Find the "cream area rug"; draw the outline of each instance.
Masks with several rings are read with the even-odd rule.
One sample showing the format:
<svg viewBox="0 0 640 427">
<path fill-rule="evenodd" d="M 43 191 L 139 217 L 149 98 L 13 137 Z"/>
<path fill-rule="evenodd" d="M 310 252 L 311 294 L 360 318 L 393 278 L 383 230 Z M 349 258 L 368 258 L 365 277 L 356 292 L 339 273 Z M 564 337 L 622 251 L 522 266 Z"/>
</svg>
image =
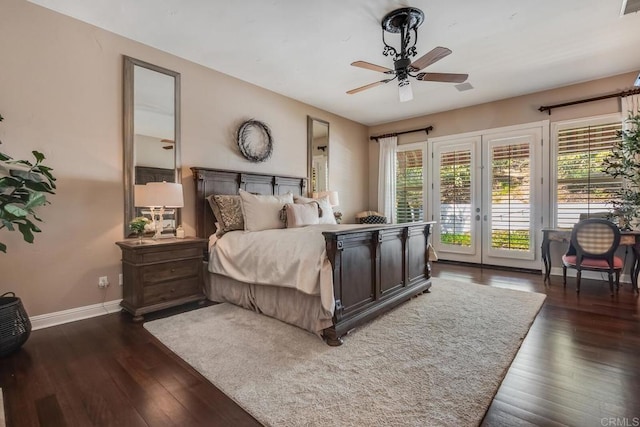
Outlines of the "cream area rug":
<svg viewBox="0 0 640 427">
<path fill-rule="evenodd" d="M 349 334 L 341 347 L 330 347 L 314 335 L 271 318 L 225 303 L 146 323 L 145 328 L 266 426 L 472 426 L 480 423 L 521 343 L 544 300 L 546 295 L 444 280 L 434 278 L 431 293 L 421 295 Z"/>
</svg>

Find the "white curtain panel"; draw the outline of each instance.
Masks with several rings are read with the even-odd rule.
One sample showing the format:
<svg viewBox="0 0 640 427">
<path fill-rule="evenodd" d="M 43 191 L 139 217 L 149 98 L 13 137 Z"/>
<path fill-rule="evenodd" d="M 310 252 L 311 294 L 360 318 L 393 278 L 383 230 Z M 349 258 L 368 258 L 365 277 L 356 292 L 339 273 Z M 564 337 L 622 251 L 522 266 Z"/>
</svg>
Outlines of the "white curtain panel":
<svg viewBox="0 0 640 427">
<path fill-rule="evenodd" d="M 395 195 L 396 165 L 397 136 L 383 137 L 378 140 L 380 146 L 378 184 L 378 211 L 384 214 L 390 223 L 396 223 L 395 212 Z"/>
</svg>

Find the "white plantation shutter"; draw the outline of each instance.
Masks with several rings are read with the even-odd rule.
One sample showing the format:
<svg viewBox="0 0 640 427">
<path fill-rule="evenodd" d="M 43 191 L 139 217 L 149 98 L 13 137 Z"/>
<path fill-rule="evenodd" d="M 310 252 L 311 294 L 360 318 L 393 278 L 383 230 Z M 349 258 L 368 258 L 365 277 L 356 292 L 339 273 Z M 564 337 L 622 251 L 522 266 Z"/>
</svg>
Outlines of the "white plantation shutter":
<svg viewBox="0 0 640 427">
<path fill-rule="evenodd" d="M 399 148 L 396 154 L 396 223 L 402 223 L 420 221 L 424 220 L 423 191 L 423 152 L 422 148 L 403 151 Z"/>
<path fill-rule="evenodd" d="M 492 184 L 491 205 L 491 247 L 495 249 L 503 249 L 525 251 L 530 250 L 530 231 L 531 227 L 530 214 L 531 186 L 531 152 L 529 143 L 501 145 L 492 148 L 491 157 L 491 180 Z"/>
<path fill-rule="evenodd" d="M 470 210 L 472 199 L 471 165 L 472 159 L 472 153 L 470 149 L 462 149 L 454 151 L 446 151 L 441 153 L 439 174 L 440 186 L 440 208 L 439 219 L 441 228 L 440 243 L 468 247 L 472 246 L 471 237 Z"/>
<path fill-rule="evenodd" d="M 579 221 L 580 214 L 590 214 L 598 212 L 611 211 L 611 206 L 607 203 L 616 197 L 615 192 L 622 187 L 622 178 L 615 179 L 603 172 L 603 161 L 611 154 L 613 145 L 619 139 L 618 132 L 623 128 L 620 120 L 601 123 L 588 120 L 582 123 L 573 122 L 565 126 L 561 124 L 557 127 L 556 140 L 556 158 L 557 170 L 556 193 L 556 226 L 562 228 L 570 228 Z"/>
</svg>

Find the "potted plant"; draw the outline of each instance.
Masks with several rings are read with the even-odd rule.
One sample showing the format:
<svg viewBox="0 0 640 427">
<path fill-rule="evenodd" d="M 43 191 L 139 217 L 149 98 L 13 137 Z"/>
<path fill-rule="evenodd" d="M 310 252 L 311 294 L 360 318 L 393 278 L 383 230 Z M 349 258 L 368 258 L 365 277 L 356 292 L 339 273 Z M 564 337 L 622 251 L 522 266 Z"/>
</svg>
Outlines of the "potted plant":
<svg viewBox="0 0 640 427">
<path fill-rule="evenodd" d="M 129 228 L 137 235 L 139 244 L 142 244 L 142 238 L 145 232 L 148 228 L 151 220 L 143 216 L 139 216 L 130 221 Z"/>
<path fill-rule="evenodd" d="M 35 208 L 49 203 L 46 198 L 46 194 L 55 194 L 55 178 L 51 173 L 52 169 L 42 164 L 45 156 L 37 151 L 31 151 L 36 161 L 33 163 L 26 160 L 16 160 L 0 151 L 0 230 L 5 229 L 13 231 L 17 228 L 22 234 L 24 240 L 29 243 L 34 243 L 34 233 L 41 231 L 32 220 L 42 221 L 35 213 Z M 7 253 L 6 245 L 0 241 L 0 251 Z M 4 120 L 0 114 L 0 121 Z"/>
<path fill-rule="evenodd" d="M 620 139 L 615 144 L 609 157 L 604 160 L 604 172 L 615 178 L 621 177 L 623 181 L 623 186 L 615 192 L 616 198 L 608 202 L 613 206 L 615 214 L 620 218 L 620 229 L 625 230 L 632 230 L 640 216 L 640 113 L 630 114 L 625 121 L 629 126 L 624 130 L 619 132 Z"/>
<path fill-rule="evenodd" d="M 34 211 L 37 207 L 47 204 L 46 194 L 54 194 L 55 184 L 55 178 L 51 173 L 51 169 L 41 163 L 45 158 L 43 154 L 32 150 L 35 162 L 24 160 L 16 160 L 0 151 L 0 230 L 5 229 L 9 231 L 19 230 L 27 243 L 34 243 L 34 234 L 41 231 L 32 220 L 41 221 Z M 20 299 L 12 291 L 0 295 L 0 357 L 7 355 L 20 348 L 27 340 L 31 331 L 31 323 Z M 0 242 L 0 251 L 7 253 L 7 248 L 6 244 Z M 0 122 L 4 118 L 0 114 Z"/>
</svg>

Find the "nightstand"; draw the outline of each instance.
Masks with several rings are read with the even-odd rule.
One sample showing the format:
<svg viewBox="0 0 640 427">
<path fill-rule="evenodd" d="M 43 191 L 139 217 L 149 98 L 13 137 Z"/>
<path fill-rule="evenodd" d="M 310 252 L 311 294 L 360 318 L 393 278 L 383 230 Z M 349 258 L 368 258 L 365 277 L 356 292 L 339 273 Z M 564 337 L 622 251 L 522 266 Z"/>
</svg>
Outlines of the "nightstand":
<svg viewBox="0 0 640 427">
<path fill-rule="evenodd" d="M 183 239 L 173 238 L 169 239 L 145 240 L 140 244 L 136 238 L 115 243 L 122 249 L 123 293 L 122 307 L 134 316 L 133 321 L 142 321 L 144 314 L 195 301 L 202 301 L 206 298 L 203 292 L 203 261 L 207 246 L 207 239 L 188 237 Z"/>
</svg>

